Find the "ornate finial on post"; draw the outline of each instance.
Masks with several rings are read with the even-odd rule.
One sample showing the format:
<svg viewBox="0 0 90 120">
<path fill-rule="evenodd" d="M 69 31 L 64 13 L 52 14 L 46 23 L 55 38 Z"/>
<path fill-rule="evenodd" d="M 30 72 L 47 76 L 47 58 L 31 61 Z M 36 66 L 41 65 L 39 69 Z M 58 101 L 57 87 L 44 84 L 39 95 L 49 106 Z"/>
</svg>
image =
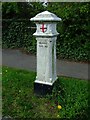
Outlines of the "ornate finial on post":
<svg viewBox="0 0 90 120">
<path fill-rule="evenodd" d="M 48 5 L 48 1 L 46 0 L 44 0 L 44 3 L 42 5 L 45 7 L 49 6 Z"/>
</svg>

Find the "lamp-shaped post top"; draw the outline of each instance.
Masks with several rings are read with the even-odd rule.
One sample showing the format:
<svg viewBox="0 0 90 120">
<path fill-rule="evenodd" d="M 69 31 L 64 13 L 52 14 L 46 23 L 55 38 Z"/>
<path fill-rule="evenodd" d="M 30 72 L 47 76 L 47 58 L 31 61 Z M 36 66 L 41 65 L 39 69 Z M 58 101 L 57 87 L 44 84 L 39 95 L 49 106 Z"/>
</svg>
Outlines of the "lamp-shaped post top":
<svg viewBox="0 0 90 120">
<path fill-rule="evenodd" d="M 61 18 L 57 17 L 56 15 L 48 11 L 43 11 L 45 12 L 42 12 L 38 14 L 34 17 L 30 19 L 30 20 L 35 22 L 37 27 L 37 29 L 35 33 L 32 35 L 39 36 L 57 36 L 59 34 L 56 30 L 56 22 L 61 21 Z"/>
<path fill-rule="evenodd" d="M 43 11 L 45 12 L 42 12 L 38 14 L 34 17 L 29 20 L 33 21 L 37 21 L 35 22 L 43 21 L 52 22 L 50 21 L 56 22 L 57 21 L 61 21 L 61 18 L 58 17 L 54 14 L 48 11 Z"/>
</svg>

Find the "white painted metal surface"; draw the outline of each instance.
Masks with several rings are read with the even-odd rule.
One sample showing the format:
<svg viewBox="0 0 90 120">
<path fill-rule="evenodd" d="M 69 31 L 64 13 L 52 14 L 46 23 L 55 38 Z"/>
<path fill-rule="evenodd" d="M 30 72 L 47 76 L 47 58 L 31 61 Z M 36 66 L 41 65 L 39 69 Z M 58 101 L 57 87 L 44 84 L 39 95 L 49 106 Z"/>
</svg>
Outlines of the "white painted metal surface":
<svg viewBox="0 0 90 120">
<path fill-rule="evenodd" d="M 36 24 L 37 28 L 36 32 L 32 35 L 36 36 L 37 44 L 37 74 L 35 82 L 38 83 L 46 84 L 51 85 L 55 82 L 57 78 L 56 69 L 56 43 L 57 35 L 59 34 L 56 29 L 56 23 L 57 21 L 61 21 L 61 18 L 58 17 L 54 14 L 50 12 L 46 11 L 43 12 L 38 14 L 34 17 L 30 19 L 30 20 L 35 22 Z"/>
</svg>

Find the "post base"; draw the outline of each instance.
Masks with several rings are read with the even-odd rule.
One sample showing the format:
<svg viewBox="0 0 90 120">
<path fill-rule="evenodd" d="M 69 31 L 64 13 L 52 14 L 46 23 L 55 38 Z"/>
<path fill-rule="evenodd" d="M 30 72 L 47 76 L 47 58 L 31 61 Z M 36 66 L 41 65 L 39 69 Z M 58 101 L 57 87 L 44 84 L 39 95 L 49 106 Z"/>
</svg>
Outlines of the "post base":
<svg viewBox="0 0 90 120">
<path fill-rule="evenodd" d="M 43 96 L 49 94 L 53 93 L 52 92 L 52 91 L 54 84 L 52 85 L 45 84 L 39 83 L 34 82 L 34 93 L 39 96 L 39 95 Z"/>
</svg>

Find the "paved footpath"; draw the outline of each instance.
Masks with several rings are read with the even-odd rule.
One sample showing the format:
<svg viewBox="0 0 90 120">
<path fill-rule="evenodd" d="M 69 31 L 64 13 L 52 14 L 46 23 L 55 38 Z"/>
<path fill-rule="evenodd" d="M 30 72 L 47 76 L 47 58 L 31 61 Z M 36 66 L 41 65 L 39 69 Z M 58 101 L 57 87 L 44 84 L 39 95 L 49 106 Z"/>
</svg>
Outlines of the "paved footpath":
<svg viewBox="0 0 90 120">
<path fill-rule="evenodd" d="M 19 51 L 20 50 L 13 50 L 7 49 L 3 49 L 2 52 L 2 65 L 5 66 L 13 67 L 17 68 L 24 69 L 32 71 L 36 71 L 36 56 L 32 55 L 28 55 Z M 88 67 L 90 64 L 89 65 L 85 63 L 81 63 L 71 62 L 61 60 L 57 60 L 57 74 L 60 76 L 65 76 L 77 78 L 84 79 L 88 80 L 89 79 L 88 76 Z"/>
</svg>

